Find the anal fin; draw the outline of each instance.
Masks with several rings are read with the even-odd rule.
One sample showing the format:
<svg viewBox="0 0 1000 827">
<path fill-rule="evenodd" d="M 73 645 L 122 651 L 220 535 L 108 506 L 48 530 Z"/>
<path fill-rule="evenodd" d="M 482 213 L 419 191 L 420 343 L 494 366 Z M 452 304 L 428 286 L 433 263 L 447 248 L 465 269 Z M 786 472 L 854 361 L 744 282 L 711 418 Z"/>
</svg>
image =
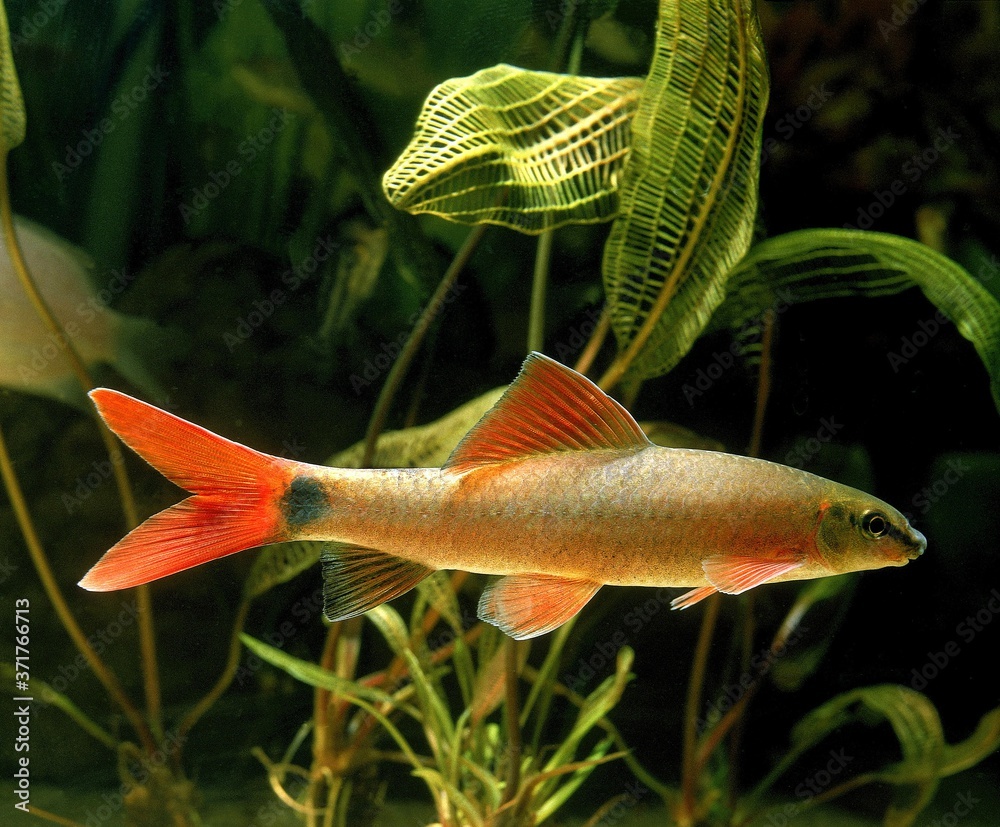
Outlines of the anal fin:
<svg viewBox="0 0 1000 827">
<path fill-rule="evenodd" d="M 682 610 L 690 607 L 712 595 L 719 591 L 715 586 L 706 586 L 693 589 L 675 598 L 671 602 L 671 610 Z"/>
<path fill-rule="evenodd" d="M 520 640 L 535 637 L 554 630 L 573 617 L 587 604 L 603 584 L 585 579 L 539 574 L 519 574 L 504 576 L 493 582 L 484 591 L 478 604 L 478 617 L 484 621 L 498 627 L 512 638 Z"/>
<path fill-rule="evenodd" d="M 434 571 L 419 563 L 394 556 L 374 549 L 342 544 L 330 544 L 321 554 L 324 598 L 324 614 L 329 621 L 345 620 L 362 614 L 409 591 Z"/>
</svg>

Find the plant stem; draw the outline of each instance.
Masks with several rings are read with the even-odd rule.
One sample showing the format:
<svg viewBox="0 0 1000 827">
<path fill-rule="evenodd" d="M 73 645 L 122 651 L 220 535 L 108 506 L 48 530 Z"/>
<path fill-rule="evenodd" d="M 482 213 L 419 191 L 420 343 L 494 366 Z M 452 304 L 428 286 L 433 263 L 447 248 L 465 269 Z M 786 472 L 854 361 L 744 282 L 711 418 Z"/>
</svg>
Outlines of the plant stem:
<svg viewBox="0 0 1000 827">
<path fill-rule="evenodd" d="M 64 352 L 78 381 L 85 393 L 94 388 L 94 384 L 70 337 L 64 331 L 38 289 L 27 267 L 14 228 L 7 173 L 7 151 L 0 151 L 0 220 L 12 266 L 25 292 L 43 323 L 57 340 L 65 345 Z M 155 652 L 155 639 L 148 586 L 140 586 L 137 590 L 137 603 L 143 673 L 149 719 L 149 725 L 142 726 L 148 735 L 150 726 L 157 737 L 162 737 L 161 704 Z M 137 511 L 122 453 L 114 436 L 104 423 L 98 418 L 98 429 L 107 451 L 118 490 L 127 527 L 129 531 L 138 525 Z M 48 566 L 44 550 L 39 543 L 37 550 L 41 560 Z M 147 739 L 142 731 L 136 730 L 144 743 Z M 69 618 L 69 607 L 63 604 Z"/>
<path fill-rule="evenodd" d="M 508 740 L 507 759 L 507 777 L 501 805 L 513 800 L 517 795 L 520 785 L 520 770 L 522 750 L 522 744 L 520 726 L 518 672 L 518 641 L 508 637 L 505 641 L 505 684 L 506 720 Z"/>
<path fill-rule="evenodd" d="M 478 225 L 472 229 L 443 276 L 430 300 L 422 312 L 389 373 L 377 400 L 367 431 L 364 453 L 360 464 L 362 468 L 370 466 L 378 438 L 384 427 L 388 412 L 397 391 L 431 324 L 443 306 L 445 299 L 485 232 L 487 225 Z"/>
<path fill-rule="evenodd" d="M 29 813 L 41 819 L 69 827 L 84 827 L 82 823 L 49 812 L 31 804 L 28 809 Z"/>
<path fill-rule="evenodd" d="M 22 534 L 39 577 L 56 613 L 76 647 L 84 656 L 94 673 L 131 723 L 150 755 L 157 749 L 152 735 L 141 714 L 128 698 L 114 673 L 110 671 L 91 646 L 69 609 L 58 586 L 32 521 L 9 454 L 3 434 L 0 429 L 0 472 Z"/>
<path fill-rule="evenodd" d="M 552 229 L 547 229 L 539 236 L 536 251 L 529 314 L 527 346 L 528 352 L 543 350 L 544 344 L 545 306 L 549 268 L 553 243 L 554 233 Z"/>
<path fill-rule="evenodd" d="M 609 309 L 606 304 L 597 324 L 577 362 L 575 368 L 579 373 L 587 374 L 611 327 L 611 319 Z"/>
<path fill-rule="evenodd" d="M 199 718 L 217 701 L 229 686 L 237 671 L 242 646 L 239 636 L 242 630 L 249 610 L 250 600 L 245 598 L 239 606 L 233 627 L 226 664 L 220 676 L 213 687 L 209 691 L 187 714 L 177 728 L 178 740 L 182 743 Z M 179 751 L 175 754 L 179 756 Z"/>
<path fill-rule="evenodd" d="M 758 386 L 755 413 L 750 443 L 748 449 L 748 456 L 755 457 L 760 456 L 765 415 L 771 388 L 771 361 L 776 315 L 774 311 L 769 309 L 764 313 L 763 324 L 761 360 L 759 365 Z"/>
<path fill-rule="evenodd" d="M 681 811 L 677 820 L 682 824 L 692 824 L 696 806 L 695 800 L 699 773 L 699 767 L 696 759 L 698 710 L 705 678 L 709 650 L 720 607 L 720 598 L 718 594 L 714 594 L 706 600 L 706 610 L 703 616 L 688 688 L 684 723 L 682 765 L 682 792 Z"/>
</svg>

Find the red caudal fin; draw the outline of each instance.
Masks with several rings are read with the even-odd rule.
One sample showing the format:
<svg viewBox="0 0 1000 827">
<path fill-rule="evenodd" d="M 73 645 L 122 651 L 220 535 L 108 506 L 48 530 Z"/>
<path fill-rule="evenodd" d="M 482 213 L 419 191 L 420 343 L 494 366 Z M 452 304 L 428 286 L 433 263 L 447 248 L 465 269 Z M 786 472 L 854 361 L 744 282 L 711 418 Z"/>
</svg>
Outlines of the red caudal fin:
<svg viewBox="0 0 1000 827">
<path fill-rule="evenodd" d="M 235 552 L 284 539 L 279 503 L 294 473 L 294 463 L 254 451 L 125 394 L 107 389 L 96 389 L 89 394 L 104 421 L 129 447 L 176 484 L 195 495 L 149 518 L 109 550 L 79 583 L 90 591 L 107 591 L 137 586 Z"/>
</svg>

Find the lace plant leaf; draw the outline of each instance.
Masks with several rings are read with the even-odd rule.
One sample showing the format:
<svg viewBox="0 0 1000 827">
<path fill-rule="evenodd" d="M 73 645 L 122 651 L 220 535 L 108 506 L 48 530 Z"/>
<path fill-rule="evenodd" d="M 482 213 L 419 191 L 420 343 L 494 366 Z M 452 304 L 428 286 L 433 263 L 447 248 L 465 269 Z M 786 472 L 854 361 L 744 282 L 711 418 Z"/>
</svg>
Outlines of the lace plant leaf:
<svg viewBox="0 0 1000 827">
<path fill-rule="evenodd" d="M 749 247 L 757 207 L 762 117 L 768 102 L 768 79 L 760 28 L 751 0 L 661 0 L 655 52 L 632 125 L 632 148 L 622 174 L 619 212 L 605 248 L 603 267 L 604 282 L 620 351 L 619 362 L 637 379 L 666 373 L 689 349 L 723 299 L 725 278 Z"/>
<path fill-rule="evenodd" d="M 24 105 L 15 65 L 6 12 L 3 3 L 0 3 L 0 147 L 5 152 L 12 150 L 23 142 L 26 129 L 26 117 Z"/>
<path fill-rule="evenodd" d="M 433 89 L 419 114 L 413 139 L 383 179 L 383 188 L 392 205 L 412 213 L 430 213 L 462 223 L 494 223 L 532 234 L 568 223 L 586 223 L 610 220 L 618 209 L 617 187 L 622 165 L 629 149 L 631 121 L 642 85 L 641 78 L 593 78 L 525 70 L 502 63 L 467 77 L 450 79 Z"/>
<path fill-rule="evenodd" d="M 915 285 L 955 325 L 960 334 L 974 345 L 990 377 L 994 402 L 1000 410 L 1000 303 L 965 268 L 918 241 L 890 234 L 844 229 L 808 229 L 785 234 L 757 243 L 734 269 L 727 284 L 728 295 L 711 320 L 712 329 L 730 328 L 747 338 L 754 338 L 763 314 L 772 308 L 819 299 L 858 295 L 872 297 L 894 294 Z"/>
</svg>

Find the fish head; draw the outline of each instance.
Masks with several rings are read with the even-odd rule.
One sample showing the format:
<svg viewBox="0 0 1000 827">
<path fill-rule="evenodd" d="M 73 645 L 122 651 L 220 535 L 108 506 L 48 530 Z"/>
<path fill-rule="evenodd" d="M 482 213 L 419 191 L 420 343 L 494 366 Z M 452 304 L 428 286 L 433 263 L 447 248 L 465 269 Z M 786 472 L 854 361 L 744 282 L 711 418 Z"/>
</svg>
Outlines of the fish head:
<svg viewBox="0 0 1000 827">
<path fill-rule="evenodd" d="M 835 574 L 904 565 L 922 554 L 926 547 L 926 540 L 923 534 L 912 527 L 905 516 L 893 507 L 877 499 L 851 490 L 850 493 L 825 502 L 820 509 L 816 534 L 816 545 L 825 565 Z"/>
</svg>

